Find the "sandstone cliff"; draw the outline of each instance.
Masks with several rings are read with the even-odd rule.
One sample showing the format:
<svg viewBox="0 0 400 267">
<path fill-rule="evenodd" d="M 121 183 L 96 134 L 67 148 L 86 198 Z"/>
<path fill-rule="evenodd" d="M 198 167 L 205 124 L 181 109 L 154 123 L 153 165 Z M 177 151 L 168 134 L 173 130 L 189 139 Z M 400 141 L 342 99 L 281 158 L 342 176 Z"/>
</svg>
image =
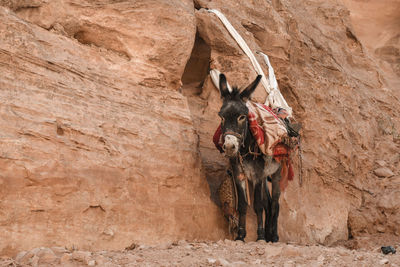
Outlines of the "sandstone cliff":
<svg viewBox="0 0 400 267">
<path fill-rule="evenodd" d="M 219 122 L 216 114 L 221 104 L 218 93 L 207 74 L 209 68 L 217 68 L 225 73 L 232 84 L 244 86 L 256 76 L 246 57 L 215 16 L 202 8 L 216 8 L 224 13 L 254 51 L 260 50 L 270 55 L 282 93 L 293 109 L 296 120 L 302 123 L 302 171 L 296 168 L 297 177 L 281 197 L 280 238 L 284 241 L 331 244 L 349 237 L 380 232 L 399 235 L 400 213 L 396 212 L 400 201 L 400 136 L 398 54 L 387 48 L 377 51 L 357 29 L 357 18 L 351 15 L 352 1 L 344 1 L 347 7 L 336 1 L 314 1 L 300 2 L 284 0 L 262 1 L 180 1 L 40 0 L 34 1 L 0 0 L 0 128 L 0 255 L 40 246 L 74 246 L 84 249 L 122 249 L 134 242 L 151 244 L 180 239 L 217 239 L 227 237 L 225 222 L 218 209 L 215 191 L 225 174 L 225 160 L 213 146 L 211 137 Z M 390 30 L 393 37 L 384 42 L 384 47 L 398 45 L 398 31 Z M 267 94 L 259 87 L 254 98 L 262 102 Z M 248 221 L 249 240 L 254 239 L 255 225 Z"/>
</svg>

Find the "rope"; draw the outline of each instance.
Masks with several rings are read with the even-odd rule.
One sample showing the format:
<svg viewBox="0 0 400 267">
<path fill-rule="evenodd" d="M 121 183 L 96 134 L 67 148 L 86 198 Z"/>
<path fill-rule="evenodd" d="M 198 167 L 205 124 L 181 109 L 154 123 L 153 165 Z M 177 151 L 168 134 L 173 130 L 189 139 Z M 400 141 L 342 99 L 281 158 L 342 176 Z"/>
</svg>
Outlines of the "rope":
<svg viewBox="0 0 400 267">
<path fill-rule="evenodd" d="M 301 138 L 300 136 L 298 137 L 299 143 L 298 141 L 298 146 L 299 152 L 298 150 L 299 160 L 299 171 L 300 169 L 299 178 L 299 184 L 301 188 L 303 182 L 302 179 L 303 175 L 302 160 L 302 151 L 301 142 Z"/>
<path fill-rule="evenodd" d="M 249 187 L 248 178 L 245 173 L 243 163 L 243 159 L 241 153 L 240 155 L 240 152 L 238 156 L 241 169 L 241 174 L 243 174 L 245 182 L 245 186 L 246 188 L 244 193 L 245 193 L 247 201 L 248 206 L 251 206 L 251 201 Z"/>
</svg>

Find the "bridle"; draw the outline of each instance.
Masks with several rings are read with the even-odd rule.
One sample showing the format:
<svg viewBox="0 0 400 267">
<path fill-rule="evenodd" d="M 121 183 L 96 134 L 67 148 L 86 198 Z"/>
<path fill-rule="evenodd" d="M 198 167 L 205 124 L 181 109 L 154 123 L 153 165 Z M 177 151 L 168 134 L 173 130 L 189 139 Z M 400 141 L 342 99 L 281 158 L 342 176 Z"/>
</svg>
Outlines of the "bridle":
<svg viewBox="0 0 400 267">
<path fill-rule="evenodd" d="M 244 128 L 243 129 L 242 133 L 240 134 L 236 132 L 230 131 L 225 132 L 222 136 L 223 140 L 225 140 L 225 137 L 228 135 L 232 135 L 239 139 L 239 148 L 245 146 L 244 141 L 245 140 L 247 136 L 248 120 L 246 117 L 246 124 Z M 238 150 L 239 154 L 240 154 L 240 149 Z"/>
<path fill-rule="evenodd" d="M 248 119 L 246 117 L 246 124 L 241 134 L 232 131 L 228 131 L 224 133 L 223 133 L 222 137 L 225 141 L 225 137 L 228 135 L 232 135 L 239 139 L 239 143 L 238 156 L 241 163 L 242 163 L 243 158 L 247 156 L 248 155 L 252 155 L 254 159 L 262 154 L 259 152 L 258 151 L 258 147 L 257 143 L 254 143 L 254 147 L 252 152 L 250 143 L 249 150 L 242 154 L 240 151 L 240 147 L 243 147 L 244 149 L 245 145 L 244 142 L 247 136 Z"/>
</svg>

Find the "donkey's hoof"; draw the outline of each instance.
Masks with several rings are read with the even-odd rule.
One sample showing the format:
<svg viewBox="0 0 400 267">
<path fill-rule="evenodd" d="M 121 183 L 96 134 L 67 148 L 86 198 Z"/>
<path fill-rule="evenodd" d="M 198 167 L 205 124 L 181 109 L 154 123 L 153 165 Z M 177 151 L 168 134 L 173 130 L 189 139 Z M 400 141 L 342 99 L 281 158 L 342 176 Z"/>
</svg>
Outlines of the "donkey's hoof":
<svg viewBox="0 0 400 267">
<path fill-rule="evenodd" d="M 278 235 L 268 234 L 268 232 L 265 236 L 265 238 L 266 242 L 270 242 L 274 243 L 279 241 L 279 237 Z"/>
<path fill-rule="evenodd" d="M 238 231 L 237 235 L 238 234 L 235 240 L 236 241 L 238 241 L 239 240 L 244 242 L 244 238 L 246 237 L 246 232 L 245 228 L 241 227 L 239 227 Z"/>
<path fill-rule="evenodd" d="M 267 240 L 263 237 L 257 237 L 257 240 L 255 241 L 265 241 Z"/>
<path fill-rule="evenodd" d="M 266 233 L 265 238 L 266 242 L 271 242 L 272 239 L 270 234 Z"/>
<path fill-rule="evenodd" d="M 265 238 L 265 232 L 264 228 L 258 228 L 257 233 L 257 241 L 261 240 L 265 240 L 263 241 L 267 240 Z"/>
<path fill-rule="evenodd" d="M 272 243 L 275 243 L 279 241 L 279 237 L 280 236 L 276 235 L 272 237 L 271 240 Z"/>
</svg>

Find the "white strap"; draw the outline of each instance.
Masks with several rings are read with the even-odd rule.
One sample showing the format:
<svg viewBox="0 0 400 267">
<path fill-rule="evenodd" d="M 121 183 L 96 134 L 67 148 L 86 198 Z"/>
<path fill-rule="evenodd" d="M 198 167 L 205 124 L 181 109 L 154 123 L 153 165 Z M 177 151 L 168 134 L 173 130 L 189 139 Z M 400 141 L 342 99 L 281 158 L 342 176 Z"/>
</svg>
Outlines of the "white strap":
<svg viewBox="0 0 400 267">
<path fill-rule="evenodd" d="M 237 42 L 238 44 L 245 53 L 249 58 L 254 68 L 258 74 L 263 76 L 261 80 L 261 82 L 268 94 L 271 90 L 269 86 L 269 83 L 265 77 L 261 67 L 250 49 L 244 40 L 230 23 L 227 19 L 220 11 L 212 9 L 208 9 L 208 13 L 209 12 L 216 14 L 231 35 Z"/>
<path fill-rule="evenodd" d="M 280 92 L 278 88 L 274 73 L 273 74 L 273 69 L 269 62 L 267 57 L 266 63 L 269 67 L 269 72 L 270 80 L 267 79 L 262 69 L 254 55 L 244 40 L 235 29 L 227 19 L 220 11 L 212 9 L 208 9 L 208 13 L 209 12 L 216 14 L 228 31 L 248 57 L 250 60 L 257 74 L 262 75 L 261 83 L 265 89 L 268 95 L 265 104 L 270 106 L 273 108 L 280 107 L 285 108 L 291 117 L 292 110 L 287 104 Z M 219 88 L 219 73 L 218 75 L 218 79 L 212 82 Z M 271 77 L 273 78 L 272 85 L 276 85 L 275 87 L 271 86 Z M 272 76 L 271 75 L 271 68 L 272 70 Z"/>
<path fill-rule="evenodd" d="M 220 89 L 219 86 L 219 76 L 221 73 L 220 71 L 216 69 L 212 69 L 211 71 L 210 69 L 210 75 L 213 82 L 215 86 L 219 89 Z M 230 93 L 232 92 L 232 89 L 228 82 L 227 81 L 227 86 Z"/>
<path fill-rule="evenodd" d="M 275 106 L 283 108 L 288 112 L 289 116 L 293 115 L 292 114 L 292 108 L 288 106 L 287 102 L 286 101 L 280 92 L 276 78 L 274 72 L 274 70 L 271 64 L 267 55 L 261 52 L 255 52 L 262 56 L 265 62 L 268 67 L 269 79 L 270 86 L 272 90 L 268 96 L 268 99 L 271 104 L 271 106 Z"/>
</svg>

